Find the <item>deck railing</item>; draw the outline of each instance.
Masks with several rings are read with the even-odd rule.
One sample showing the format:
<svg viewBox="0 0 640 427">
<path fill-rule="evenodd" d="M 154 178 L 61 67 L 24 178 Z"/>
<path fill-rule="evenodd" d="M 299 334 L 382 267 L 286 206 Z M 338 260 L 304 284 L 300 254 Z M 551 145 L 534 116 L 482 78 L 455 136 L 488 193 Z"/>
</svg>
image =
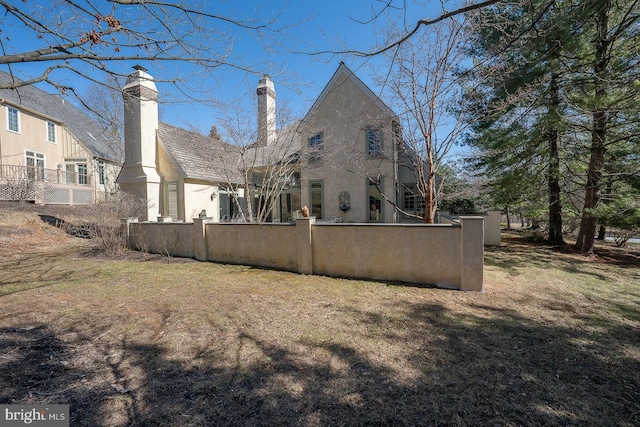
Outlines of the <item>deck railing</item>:
<svg viewBox="0 0 640 427">
<path fill-rule="evenodd" d="M 52 183 L 76 185 L 89 185 L 88 175 L 80 175 L 74 172 L 68 172 L 61 169 L 53 170 L 35 166 L 0 165 L 0 180 L 15 181 L 39 181 Z"/>
</svg>

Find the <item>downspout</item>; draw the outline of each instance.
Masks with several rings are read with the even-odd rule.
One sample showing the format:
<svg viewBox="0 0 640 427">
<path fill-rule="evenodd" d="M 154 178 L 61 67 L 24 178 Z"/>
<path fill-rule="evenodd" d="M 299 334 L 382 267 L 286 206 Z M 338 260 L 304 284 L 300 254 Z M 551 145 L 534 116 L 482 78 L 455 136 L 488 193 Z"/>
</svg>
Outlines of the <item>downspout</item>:
<svg viewBox="0 0 640 427">
<path fill-rule="evenodd" d="M 97 201 L 97 186 L 100 180 L 96 180 L 97 176 L 97 157 L 93 156 L 92 160 L 93 164 L 92 166 L 93 170 L 92 174 L 93 176 L 93 187 L 94 195 L 93 199 L 94 205 Z"/>
<path fill-rule="evenodd" d="M 1 173 L 3 169 L 3 165 L 2 146 L 2 136 L 1 138 L 2 132 L 0 132 L 0 176 L 2 175 Z M 5 100 L 1 98 L 0 99 L 0 105 L 5 106 Z"/>
<path fill-rule="evenodd" d="M 394 199 L 395 207 L 393 217 L 393 223 L 399 223 L 399 216 L 397 207 L 399 202 L 399 175 L 398 152 L 399 140 L 398 136 L 399 130 L 395 128 L 398 127 L 399 128 L 399 124 L 396 120 L 392 120 L 392 138 L 394 146 L 393 147 L 393 170 L 394 192 Z"/>
</svg>

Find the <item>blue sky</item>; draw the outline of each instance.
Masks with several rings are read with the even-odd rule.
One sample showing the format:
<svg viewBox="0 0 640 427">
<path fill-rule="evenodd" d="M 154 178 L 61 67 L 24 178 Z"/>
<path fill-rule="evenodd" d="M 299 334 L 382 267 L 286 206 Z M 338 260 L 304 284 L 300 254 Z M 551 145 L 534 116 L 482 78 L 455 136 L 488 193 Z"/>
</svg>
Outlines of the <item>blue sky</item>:
<svg viewBox="0 0 640 427">
<path fill-rule="evenodd" d="M 293 115 L 299 117 L 303 115 L 320 93 L 342 60 L 377 94 L 380 89 L 373 83 L 371 66 L 385 67 L 383 58 L 365 59 L 350 55 L 309 55 L 285 52 L 286 48 L 301 52 L 335 51 L 347 48 L 367 51 L 377 44 L 385 19 L 381 18 L 375 23 L 360 23 L 370 19 L 372 13 L 381 9 L 381 1 L 365 1 L 325 0 L 321 2 L 297 1 L 276 1 L 268 2 L 253 0 L 240 2 L 231 2 L 227 5 L 233 14 L 237 13 L 234 5 L 241 3 L 246 14 L 261 8 L 262 15 L 276 14 L 283 10 L 278 23 L 295 26 L 286 31 L 287 38 L 274 35 L 276 44 L 273 48 L 278 54 L 271 57 L 276 65 L 275 69 L 259 70 L 271 75 L 276 87 L 279 102 L 286 102 Z M 213 82 L 221 99 L 227 101 L 241 99 L 246 108 L 251 108 L 259 76 L 229 69 L 220 69 L 221 83 Z M 195 103 L 190 105 L 164 105 L 161 119 L 176 125 L 186 125 L 198 127 L 204 132 L 208 131 L 216 119 L 218 110 Z M 411 28 L 419 18 L 439 16 L 441 10 L 440 1 L 422 2 L 408 2 L 406 21 Z M 235 47 L 238 55 L 252 56 L 264 53 L 263 46 L 246 36 L 239 39 Z M 285 48 L 277 45 L 281 41 L 288 44 Z M 159 91 L 172 89 L 159 85 Z M 154 70 L 152 64 L 148 70 L 153 76 Z"/>
<path fill-rule="evenodd" d="M 267 33 L 266 39 L 255 38 L 254 34 L 231 29 L 234 42 L 230 60 L 242 62 L 263 58 L 268 54 L 274 66 L 256 65 L 254 74 L 227 67 L 216 68 L 210 75 L 188 64 L 173 64 L 165 62 L 142 63 L 155 78 L 185 75 L 184 94 L 179 94 L 171 84 L 158 82 L 161 103 L 161 120 L 178 126 L 196 128 L 206 133 L 212 125 L 218 123 L 222 113 L 220 105 L 190 101 L 187 97 L 200 98 L 204 90 L 214 94 L 205 98 L 237 106 L 246 111 L 253 110 L 255 103 L 255 90 L 260 74 L 265 73 L 272 75 L 280 104 L 286 103 L 295 118 L 303 116 L 336 70 L 340 61 L 344 61 L 374 92 L 379 93 L 381 88 L 377 87 L 372 80 L 371 66 L 384 67 L 384 58 L 365 59 L 350 55 L 308 55 L 297 52 L 333 51 L 347 49 L 367 51 L 382 42 L 379 38 L 389 18 L 381 17 L 374 22 L 364 23 L 382 8 L 386 1 L 376 0 L 325 0 L 321 1 L 285 0 L 220 0 L 215 2 L 203 0 L 209 9 L 223 15 L 244 19 L 277 17 L 274 27 L 285 27 L 280 33 Z M 403 9 L 389 9 L 393 21 L 411 29 L 420 18 L 435 18 L 442 13 L 442 3 L 438 0 L 409 1 L 395 0 L 392 4 Z M 2 46 L 6 53 L 21 52 L 43 46 L 43 40 L 19 34 L 20 29 L 5 18 L 1 34 L 4 38 Z M 51 63 L 35 63 L 16 68 L 18 77 L 26 79 Z M 87 90 L 88 84 L 65 71 L 57 72 L 81 93 Z M 57 10 L 54 3 L 42 1 L 28 3 L 54 17 Z M 127 74 L 132 71 L 133 61 L 109 66 L 121 73 Z M 459 0 L 446 0 L 443 5 L 449 10 L 454 9 Z M 221 48 L 212 44 L 212 50 Z M 105 78 L 97 73 L 96 79 Z M 25 4 L 18 0 L 12 0 L 19 4 Z M 44 89 L 52 92 L 51 86 Z M 104 7 L 100 0 L 96 4 Z"/>
</svg>

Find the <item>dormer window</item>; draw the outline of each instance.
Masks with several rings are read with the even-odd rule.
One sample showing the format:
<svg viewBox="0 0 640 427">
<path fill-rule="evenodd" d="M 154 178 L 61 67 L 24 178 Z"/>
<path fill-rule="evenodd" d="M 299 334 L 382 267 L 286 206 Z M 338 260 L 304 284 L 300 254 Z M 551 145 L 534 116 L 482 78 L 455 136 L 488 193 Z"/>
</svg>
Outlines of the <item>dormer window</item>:
<svg viewBox="0 0 640 427">
<path fill-rule="evenodd" d="M 19 110 L 11 107 L 7 107 L 7 124 L 8 130 L 13 132 L 20 133 L 20 121 Z"/>
<path fill-rule="evenodd" d="M 51 143 L 56 143 L 56 127 L 55 123 L 47 121 L 47 141 Z"/>
</svg>

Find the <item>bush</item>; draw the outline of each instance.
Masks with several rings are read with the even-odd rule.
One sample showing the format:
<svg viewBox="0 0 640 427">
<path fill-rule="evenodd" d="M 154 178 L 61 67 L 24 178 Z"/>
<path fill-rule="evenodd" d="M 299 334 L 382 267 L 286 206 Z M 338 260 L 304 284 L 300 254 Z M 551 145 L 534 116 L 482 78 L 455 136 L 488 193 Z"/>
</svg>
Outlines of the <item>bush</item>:
<svg viewBox="0 0 640 427">
<path fill-rule="evenodd" d="M 138 217 L 144 212 L 145 206 L 144 201 L 124 192 L 118 192 L 99 202 L 94 205 L 88 205 L 83 207 L 83 215 L 84 221 L 80 224 L 67 225 L 67 231 L 71 234 L 80 237 L 88 238 L 96 240 L 100 249 L 106 253 L 113 255 L 120 253 L 127 248 L 121 228 L 121 218 Z"/>
</svg>

